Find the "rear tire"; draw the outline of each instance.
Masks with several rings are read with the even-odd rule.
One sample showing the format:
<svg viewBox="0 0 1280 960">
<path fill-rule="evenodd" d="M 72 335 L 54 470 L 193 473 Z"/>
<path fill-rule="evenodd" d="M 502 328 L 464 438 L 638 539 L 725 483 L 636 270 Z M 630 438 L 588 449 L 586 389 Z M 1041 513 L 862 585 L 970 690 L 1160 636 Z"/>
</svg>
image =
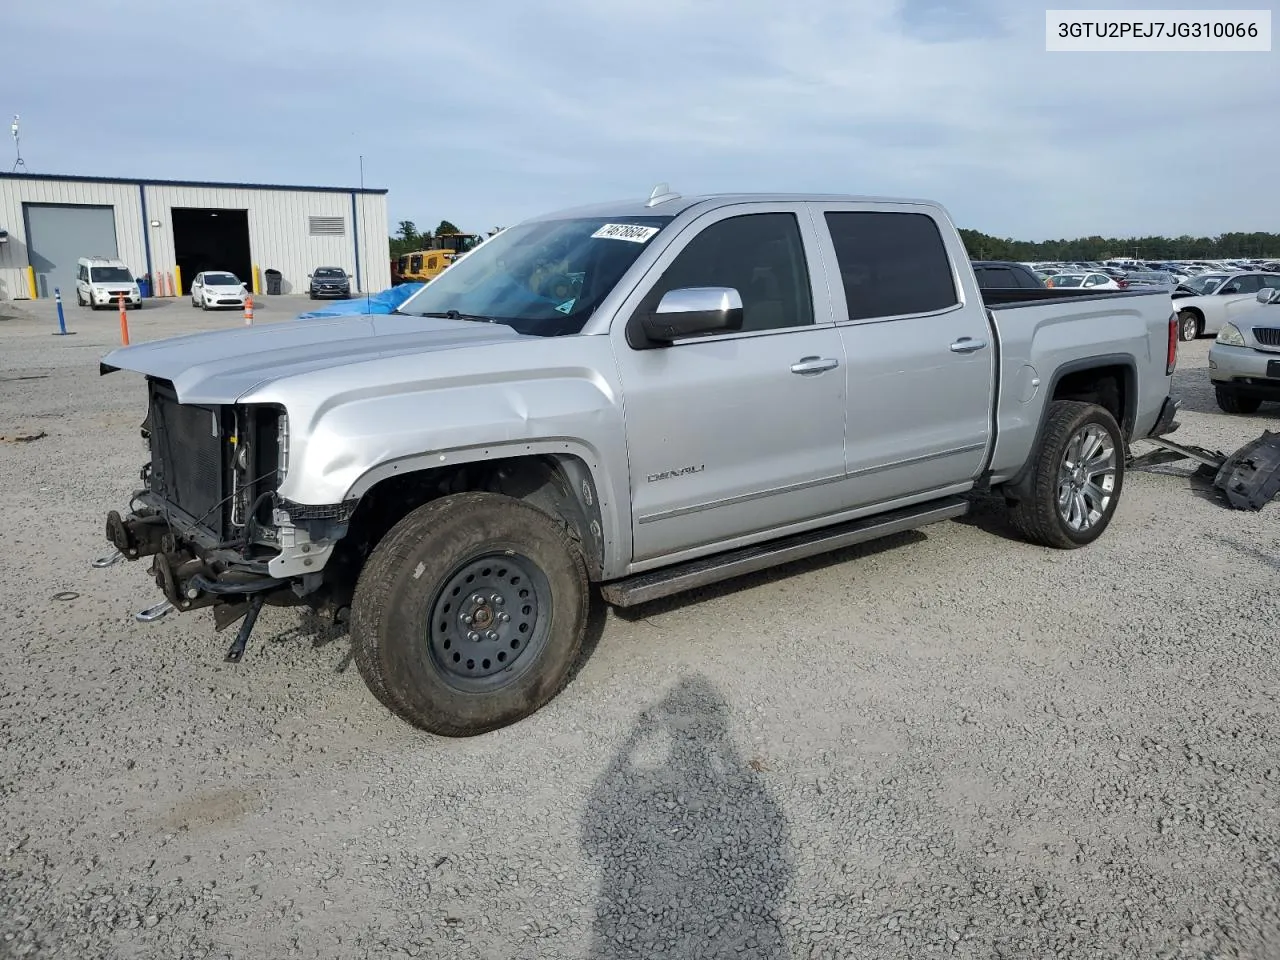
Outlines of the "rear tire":
<svg viewBox="0 0 1280 960">
<path fill-rule="evenodd" d="M 1192 311 L 1179 311 L 1179 339 L 1185 342 L 1193 341 L 1199 338 L 1203 332 L 1203 323 L 1200 317 Z"/>
<path fill-rule="evenodd" d="M 562 689 L 581 648 L 587 625 L 589 586 L 584 560 L 561 524 L 527 503 L 497 494 L 465 493 L 444 497 L 416 509 L 397 524 L 375 548 L 360 575 L 352 605 L 351 632 L 354 662 L 371 692 L 385 706 L 412 725 L 443 736 L 474 736 L 514 723 L 538 710 Z"/>
<path fill-rule="evenodd" d="M 1064 400 L 1051 402 L 1039 445 L 1032 455 L 1030 495 L 1011 506 L 1011 521 L 1023 536 L 1031 542 L 1061 549 L 1073 549 L 1092 543 L 1108 528 L 1122 493 L 1125 465 L 1125 444 L 1119 427 L 1110 412 L 1096 404 Z"/>
<path fill-rule="evenodd" d="M 1247 415 L 1255 413 L 1259 410 L 1262 402 L 1259 398 L 1241 395 L 1231 387 L 1215 386 L 1215 394 L 1217 403 L 1221 410 L 1230 414 L 1242 414 Z"/>
</svg>

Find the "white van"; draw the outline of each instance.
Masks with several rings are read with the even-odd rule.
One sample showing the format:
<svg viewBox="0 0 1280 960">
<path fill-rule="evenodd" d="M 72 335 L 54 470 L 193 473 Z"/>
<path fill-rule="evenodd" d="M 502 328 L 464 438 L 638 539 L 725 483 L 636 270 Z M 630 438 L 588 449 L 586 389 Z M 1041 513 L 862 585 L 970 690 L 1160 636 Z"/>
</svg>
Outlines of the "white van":
<svg viewBox="0 0 1280 960">
<path fill-rule="evenodd" d="M 120 259 L 97 257 L 79 258 L 76 288 L 78 304 L 94 308 L 118 306 L 121 292 L 128 307 L 140 307 L 142 302 L 139 288 L 128 266 Z"/>
</svg>

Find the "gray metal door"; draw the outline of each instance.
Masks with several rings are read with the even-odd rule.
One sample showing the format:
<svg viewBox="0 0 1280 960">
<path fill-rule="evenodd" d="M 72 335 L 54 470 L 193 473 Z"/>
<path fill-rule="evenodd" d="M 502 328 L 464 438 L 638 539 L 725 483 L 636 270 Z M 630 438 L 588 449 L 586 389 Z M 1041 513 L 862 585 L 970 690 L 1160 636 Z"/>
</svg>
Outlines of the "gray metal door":
<svg viewBox="0 0 1280 960">
<path fill-rule="evenodd" d="M 74 296 L 78 258 L 91 256 L 116 257 L 118 253 L 113 206 L 24 204 L 30 262 L 36 275 L 37 292 L 40 297 L 53 297 L 55 287 L 61 290 L 64 301 Z"/>
</svg>

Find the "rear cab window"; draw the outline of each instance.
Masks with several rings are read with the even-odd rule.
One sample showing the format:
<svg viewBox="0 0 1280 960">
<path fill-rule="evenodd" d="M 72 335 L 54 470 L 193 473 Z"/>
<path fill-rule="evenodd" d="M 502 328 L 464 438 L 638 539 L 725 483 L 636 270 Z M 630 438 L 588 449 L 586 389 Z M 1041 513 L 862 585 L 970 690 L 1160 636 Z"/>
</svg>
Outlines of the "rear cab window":
<svg viewBox="0 0 1280 960">
<path fill-rule="evenodd" d="M 938 223 L 929 214 L 905 211 L 828 211 L 823 214 L 831 238 L 846 299 L 848 319 L 857 321 L 936 313 L 950 309 L 961 303 L 951 262 Z"/>
</svg>

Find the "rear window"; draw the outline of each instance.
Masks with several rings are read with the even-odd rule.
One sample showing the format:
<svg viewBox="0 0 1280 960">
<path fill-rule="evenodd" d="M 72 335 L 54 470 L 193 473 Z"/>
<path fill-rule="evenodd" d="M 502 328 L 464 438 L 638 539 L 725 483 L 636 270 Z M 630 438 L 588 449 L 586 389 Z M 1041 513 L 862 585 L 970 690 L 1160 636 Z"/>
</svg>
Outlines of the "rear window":
<svg viewBox="0 0 1280 960">
<path fill-rule="evenodd" d="M 958 298 L 951 267 L 940 232 L 932 217 L 921 214 L 886 212 L 827 212 L 825 217 L 833 242 L 845 292 L 850 320 L 935 312 L 958 304 Z"/>
<path fill-rule="evenodd" d="M 987 289 L 1000 289 L 1020 286 L 1013 271 L 1007 268 L 999 267 L 979 267 L 975 272 L 980 288 Z"/>
</svg>

